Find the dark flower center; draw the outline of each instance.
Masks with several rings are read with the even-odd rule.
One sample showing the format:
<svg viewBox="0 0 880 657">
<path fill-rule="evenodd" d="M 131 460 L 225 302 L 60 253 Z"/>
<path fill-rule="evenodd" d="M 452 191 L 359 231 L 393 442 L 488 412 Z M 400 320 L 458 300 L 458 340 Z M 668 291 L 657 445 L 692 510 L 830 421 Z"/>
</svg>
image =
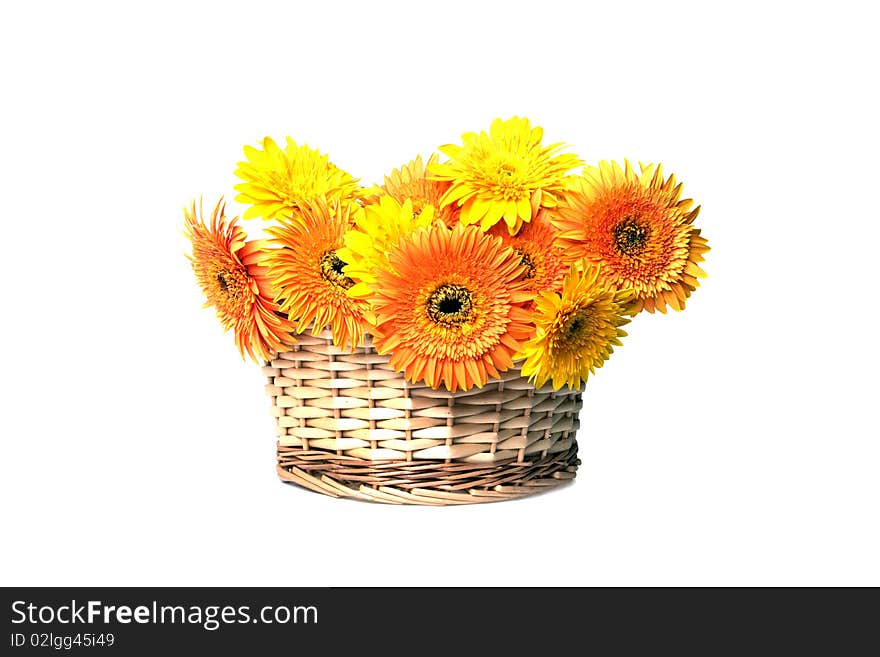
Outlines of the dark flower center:
<svg viewBox="0 0 880 657">
<path fill-rule="evenodd" d="M 590 343 L 597 328 L 596 324 L 597 318 L 588 305 L 572 312 L 565 319 L 557 336 L 553 341 L 552 349 L 567 352 L 575 352 L 580 348 Z"/>
<path fill-rule="evenodd" d="M 566 337 L 573 337 L 577 336 L 586 323 L 586 318 L 578 314 L 571 318 L 571 319 L 565 328 Z"/>
<path fill-rule="evenodd" d="M 323 278 L 332 284 L 347 290 L 354 285 L 354 281 L 343 274 L 343 270 L 347 263 L 342 260 L 337 256 L 335 251 L 331 250 L 324 253 L 321 259 L 320 264 L 321 274 Z"/>
<path fill-rule="evenodd" d="M 438 287 L 430 296 L 427 303 L 427 313 L 430 319 L 437 324 L 449 327 L 459 326 L 470 319 L 473 308 L 472 294 L 468 289 L 460 285 L 445 284 Z"/>
<path fill-rule="evenodd" d="M 519 248 L 514 248 L 515 252 L 521 257 L 520 265 L 527 268 L 522 278 L 525 280 L 533 278 L 536 272 L 536 267 L 531 255 Z"/>
<path fill-rule="evenodd" d="M 650 233 L 649 228 L 638 220 L 638 217 L 628 216 L 618 223 L 613 230 L 613 235 L 614 245 L 617 251 L 623 255 L 632 256 L 637 255 L 643 252 L 646 246 Z"/>
<path fill-rule="evenodd" d="M 240 268 L 232 268 L 229 267 L 217 269 L 214 275 L 217 285 L 217 293 L 229 302 L 234 302 L 246 296 L 248 288 L 248 279 L 246 273 Z"/>
</svg>

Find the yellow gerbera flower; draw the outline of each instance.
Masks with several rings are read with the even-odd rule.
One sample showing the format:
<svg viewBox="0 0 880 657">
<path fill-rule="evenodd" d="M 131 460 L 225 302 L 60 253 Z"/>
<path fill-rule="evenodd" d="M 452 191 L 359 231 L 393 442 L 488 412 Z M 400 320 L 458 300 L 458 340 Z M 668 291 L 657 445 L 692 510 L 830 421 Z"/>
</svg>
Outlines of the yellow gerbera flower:
<svg viewBox="0 0 880 657">
<path fill-rule="evenodd" d="M 399 169 L 393 169 L 391 173 L 385 176 L 382 190 L 401 204 L 409 198 L 412 202 L 414 214 L 420 214 L 426 205 L 433 206 L 437 215 L 447 226 L 452 227 L 458 222 L 458 208 L 453 204 L 448 204 L 438 211 L 441 207 L 440 200 L 445 192 L 449 189 L 450 183 L 429 179 L 420 154 L 412 161 L 404 165 Z M 438 154 L 432 154 L 429 158 L 427 164 L 429 168 L 438 163 Z"/>
<path fill-rule="evenodd" d="M 334 343 L 341 348 L 360 346 L 363 342 L 366 304 L 349 296 L 346 291 L 354 285 L 354 281 L 343 273 L 346 263 L 338 257 L 337 250 L 341 248 L 344 234 L 350 227 L 351 206 L 338 205 L 330 207 L 325 200 L 301 206 L 298 221 L 268 228 L 272 248 L 267 252 L 262 261 L 268 268 L 268 274 L 274 285 L 281 310 L 287 312 L 291 321 L 296 322 L 296 330 L 299 334 L 311 325 L 315 336 L 328 325 L 331 329 Z"/>
<path fill-rule="evenodd" d="M 378 353 L 391 354 L 390 365 L 414 382 L 424 380 L 432 389 L 444 384 L 449 391 L 480 386 L 513 366 L 512 358 L 532 331 L 525 306 L 532 297 L 522 287 L 520 257 L 497 238 L 483 233 L 476 227 L 457 226 L 451 230 L 437 222 L 402 239 L 389 255 L 388 268 L 377 270 L 373 300 L 377 321 L 374 331 L 374 342 Z"/>
<path fill-rule="evenodd" d="M 541 388 L 549 379 L 556 390 L 566 384 L 573 389 L 581 387 L 591 373 L 608 359 L 615 345 L 621 345 L 620 338 L 627 334 L 620 328 L 630 321 L 628 304 L 633 297 L 630 291 L 617 291 L 604 287 L 600 281 L 599 268 L 585 260 L 572 265 L 564 281 L 562 293 L 544 292 L 537 297 L 534 321 L 537 329 L 534 337 L 528 341 L 518 356 L 526 359 L 522 366 L 522 373 Z"/>
<path fill-rule="evenodd" d="M 247 235 L 237 223 L 237 217 L 227 222 L 225 215 L 225 205 L 221 199 L 214 209 L 210 224 L 206 225 L 201 208 L 197 211 L 194 201 L 189 209 L 185 208 L 185 234 L 192 244 L 192 255 L 188 255 L 197 279 L 207 299 L 205 307 L 213 306 L 224 330 L 233 329 L 237 346 L 242 356 L 246 354 L 255 360 L 270 360 L 275 352 L 284 350 L 296 341 L 292 336 L 293 326 L 281 313 L 274 299 L 274 292 L 265 267 L 259 265 L 258 260 L 267 244 L 264 240 L 247 241 Z"/>
<path fill-rule="evenodd" d="M 419 228 L 431 225 L 434 220 L 434 207 L 430 205 L 423 205 L 419 214 L 414 211 L 413 201 L 408 198 L 402 202 L 384 194 L 379 197 L 377 202 L 358 210 L 354 215 L 354 226 L 344 234 L 344 246 L 336 254 L 347 264 L 343 272 L 356 282 L 348 291 L 349 295 L 356 298 L 366 298 L 371 294 L 372 286 L 376 279 L 375 270 L 380 267 L 388 268 L 388 254 L 403 236 L 410 234 Z"/>
<path fill-rule="evenodd" d="M 279 220 L 290 219 L 303 206 L 325 197 L 333 201 L 348 201 L 357 198 L 360 192 L 357 180 L 328 161 L 328 157 L 305 145 L 300 146 L 288 136 L 285 149 L 281 149 L 271 138 L 267 137 L 262 142 L 263 150 L 249 146 L 243 147 L 247 160 L 239 163 L 235 174 L 244 181 L 234 187 L 239 193 L 234 200 L 251 205 L 244 214 L 244 218 L 260 217 Z"/>
<path fill-rule="evenodd" d="M 686 300 L 698 285 L 698 278 L 706 276 L 698 264 L 709 249 L 708 243 L 692 225 L 700 210 L 691 199 L 681 199 L 681 186 L 672 174 L 664 180 L 662 166 L 642 165 L 638 175 L 626 159 L 622 168 L 617 162 L 601 162 L 597 168 L 587 167 L 582 177 L 571 178 L 569 190 L 550 217 L 560 230 L 560 240 L 571 259 L 586 258 L 600 265 L 603 284 L 618 289 L 633 289 L 637 298 L 632 311 L 665 312 L 667 304 L 676 310 L 683 310 Z"/>
<path fill-rule="evenodd" d="M 530 221 L 541 207 L 552 207 L 556 205 L 556 194 L 564 190 L 564 174 L 583 163 L 574 154 L 556 154 L 563 144 L 542 145 L 543 131 L 541 127 L 532 127 L 528 119 L 515 117 L 506 121 L 494 119 L 488 132 L 462 134 L 463 145 L 446 145 L 439 149 L 451 158 L 447 163 L 428 165 L 428 178 L 452 183 L 440 201 L 442 207 L 453 204 L 461 207 L 460 221 L 465 225 L 478 224 L 486 231 L 503 218 L 511 235 L 515 234 L 524 222 Z"/>
</svg>

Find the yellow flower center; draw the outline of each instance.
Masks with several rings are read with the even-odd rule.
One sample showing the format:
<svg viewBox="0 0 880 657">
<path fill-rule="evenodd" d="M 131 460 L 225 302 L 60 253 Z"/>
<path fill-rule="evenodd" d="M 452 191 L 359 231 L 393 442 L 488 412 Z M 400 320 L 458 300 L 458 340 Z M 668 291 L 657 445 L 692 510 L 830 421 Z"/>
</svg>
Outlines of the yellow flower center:
<svg viewBox="0 0 880 657">
<path fill-rule="evenodd" d="M 613 239 L 615 248 L 620 254 L 630 256 L 636 256 L 643 252 L 646 246 L 650 233 L 649 227 L 645 224 L 640 222 L 638 216 L 627 216 L 613 227 Z"/>
<path fill-rule="evenodd" d="M 487 163 L 484 176 L 492 191 L 496 196 L 509 200 L 516 200 L 530 196 L 530 181 L 526 164 L 517 160 L 515 156 L 501 157 Z"/>
<path fill-rule="evenodd" d="M 438 287 L 430 296 L 427 302 L 427 314 L 434 323 L 446 327 L 458 327 L 470 320 L 473 310 L 473 295 L 465 286 L 450 284 L 445 284 Z"/>
<path fill-rule="evenodd" d="M 335 172 L 332 165 L 329 166 L 319 160 L 297 162 L 289 165 L 283 169 L 266 171 L 264 175 L 268 181 L 268 186 L 288 208 L 297 208 L 304 201 L 315 199 L 331 191 L 331 178 Z"/>
<path fill-rule="evenodd" d="M 314 184 L 298 182 L 291 179 L 283 173 L 273 171 L 268 173 L 267 176 L 273 188 L 277 190 L 279 196 L 287 207 L 297 207 L 302 199 L 309 199 L 315 197 Z"/>
<path fill-rule="evenodd" d="M 333 285 L 346 290 L 350 288 L 354 285 L 354 281 L 349 277 L 344 275 L 343 270 L 347 263 L 340 259 L 334 250 L 329 250 L 322 255 L 320 262 L 321 274 L 324 279 Z"/>
</svg>

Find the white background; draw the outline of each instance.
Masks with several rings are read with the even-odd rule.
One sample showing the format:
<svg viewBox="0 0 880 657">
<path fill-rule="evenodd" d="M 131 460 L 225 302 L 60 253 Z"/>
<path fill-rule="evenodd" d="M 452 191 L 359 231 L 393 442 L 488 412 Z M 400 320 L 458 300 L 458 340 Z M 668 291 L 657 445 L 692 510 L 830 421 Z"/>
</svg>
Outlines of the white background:
<svg viewBox="0 0 880 657">
<path fill-rule="evenodd" d="M 867 3 L 739 3 L 723 9 L 712 3 L 560 3 L 535 3 L 216 3 L 5 3 L 0 11 L 2 250 L 2 456 L 0 460 L 0 583 L 7 585 L 385 585 L 880 585 L 880 433 L 877 426 L 878 153 L 877 40 Z M 619 157 L 663 162 L 703 207 L 699 222 L 712 246 L 705 265 L 709 277 L 680 314 L 637 317 L 623 346 L 588 385 L 580 438 L 582 466 L 575 485 L 533 499 L 463 508 L 402 508 L 335 500 L 279 483 L 274 472 L 274 439 L 259 367 L 242 361 L 202 300 L 186 260 L 181 209 L 192 197 L 230 195 L 242 146 L 268 135 L 307 142 L 365 181 L 501 116 L 526 115 L 590 162 Z"/>
</svg>

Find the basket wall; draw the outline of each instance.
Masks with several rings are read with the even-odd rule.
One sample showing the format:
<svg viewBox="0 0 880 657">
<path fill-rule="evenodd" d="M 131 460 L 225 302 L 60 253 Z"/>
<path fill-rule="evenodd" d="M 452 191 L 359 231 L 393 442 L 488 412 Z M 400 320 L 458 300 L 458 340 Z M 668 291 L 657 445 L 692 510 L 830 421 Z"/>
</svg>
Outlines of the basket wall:
<svg viewBox="0 0 880 657">
<path fill-rule="evenodd" d="M 265 367 L 278 440 L 278 473 L 281 479 L 330 495 L 391 503 L 454 504 L 481 502 L 517 497 L 547 489 L 574 478 L 578 463 L 575 437 L 582 402 L 581 391 L 537 389 L 513 369 L 479 389 L 453 392 L 410 383 L 388 366 L 388 357 L 377 354 L 370 341 L 353 353 L 335 347 L 328 331 L 319 336 L 299 335 L 297 344 Z"/>
</svg>

